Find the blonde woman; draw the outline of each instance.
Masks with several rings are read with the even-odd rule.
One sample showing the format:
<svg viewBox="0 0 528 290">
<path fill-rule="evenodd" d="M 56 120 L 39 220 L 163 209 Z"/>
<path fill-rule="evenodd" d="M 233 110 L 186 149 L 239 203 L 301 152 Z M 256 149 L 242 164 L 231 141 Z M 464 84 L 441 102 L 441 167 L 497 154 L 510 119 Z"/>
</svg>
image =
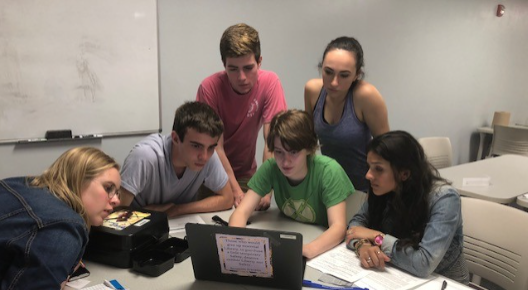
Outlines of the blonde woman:
<svg viewBox="0 0 528 290">
<path fill-rule="evenodd" d="M 119 192 L 120 184 L 119 165 L 110 157 L 97 148 L 81 147 L 71 149 L 61 155 L 42 175 L 35 177 L 17 177 L 0 180 L 0 263 L 0 289 L 62 289 L 69 276 L 79 264 L 88 240 L 88 232 L 91 225 L 97 226 L 103 224 L 103 219 L 111 213 L 114 207 L 119 205 Z"/>
</svg>

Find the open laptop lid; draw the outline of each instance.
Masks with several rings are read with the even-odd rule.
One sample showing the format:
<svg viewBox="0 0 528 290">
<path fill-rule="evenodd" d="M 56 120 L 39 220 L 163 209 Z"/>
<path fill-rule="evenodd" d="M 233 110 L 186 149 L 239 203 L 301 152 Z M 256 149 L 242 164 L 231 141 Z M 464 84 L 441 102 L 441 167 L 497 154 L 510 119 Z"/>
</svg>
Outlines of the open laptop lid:
<svg viewBox="0 0 528 290">
<path fill-rule="evenodd" d="M 188 223 L 186 227 L 186 231 L 195 278 L 199 280 L 207 280 L 231 283 L 236 283 L 287 289 L 301 289 L 304 272 L 304 263 L 302 253 L 302 235 L 298 233 L 259 229 L 242 228 Z"/>
</svg>

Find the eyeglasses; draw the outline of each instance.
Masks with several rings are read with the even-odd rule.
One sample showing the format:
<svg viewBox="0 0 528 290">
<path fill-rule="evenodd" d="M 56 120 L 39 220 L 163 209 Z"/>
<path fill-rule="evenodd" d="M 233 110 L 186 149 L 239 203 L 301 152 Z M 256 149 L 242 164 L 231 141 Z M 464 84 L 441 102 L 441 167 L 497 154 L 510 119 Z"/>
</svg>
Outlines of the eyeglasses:
<svg viewBox="0 0 528 290">
<path fill-rule="evenodd" d="M 106 185 L 101 183 L 101 184 L 108 195 L 108 199 L 110 200 L 115 196 L 119 197 L 118 198 L 119 200 L 120 196 L 120 192 L 118 188 L 113 184 L 106 184 Z"/>
</svg>

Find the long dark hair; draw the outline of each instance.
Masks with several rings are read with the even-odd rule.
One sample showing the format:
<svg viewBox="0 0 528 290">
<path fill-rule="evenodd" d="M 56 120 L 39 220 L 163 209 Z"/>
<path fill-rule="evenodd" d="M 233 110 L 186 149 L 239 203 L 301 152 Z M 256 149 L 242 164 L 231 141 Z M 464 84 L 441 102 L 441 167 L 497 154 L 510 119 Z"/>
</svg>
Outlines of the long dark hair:
<svg viewBox="0 0 528 290">
<path fill-rule="evenodd" d="M 423 149 L 416 139 L 406 131 L 391 131 L 374 138 L 367 147 L 367 152 L 375 153 L 390 163 L 397 185 L 396 190 L 381 196 L 374 195 L 371 188 L 368 196 L 369 228 L 381 231 L 384 220 L 389 216 L 392 220 L 390 226 L 389 233 L 401 240 L 397 245 L 397 251 L 407 246 L 417 247 L 423 236 L 424 231 L 429 218 L 429 194 L 438 183 L 448 184 L 446 180 L 440 177 L 438 171 L 428 162 Z M 399 177 L 401 172 L 409 172 L 408 178 L 403 181 Z"/>
</svg>

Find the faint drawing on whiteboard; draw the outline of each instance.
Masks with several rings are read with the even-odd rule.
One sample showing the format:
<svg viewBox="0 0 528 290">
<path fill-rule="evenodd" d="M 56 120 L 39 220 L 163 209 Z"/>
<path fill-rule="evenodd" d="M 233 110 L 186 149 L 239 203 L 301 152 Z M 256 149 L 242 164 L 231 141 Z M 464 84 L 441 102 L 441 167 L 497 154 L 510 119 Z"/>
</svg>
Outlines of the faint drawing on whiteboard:
<svg viewBox="0 0 528 290">
<path fill-rule="evenodd" d="M 0 67 L 2 67 L 3 76 L 0 79 L 0 84 L 2 87 L 1 93 L 3 97 L 11 97 L 15 100 L 22 100 L 27 98 L 27 95 L 22 92 L 20 81 L 21 83 L 20 68 L 19 59 L 16 50 L 11 47 L 7 39 L 2 38 L 1 40 L 2 42 L 0 48 Z"/>
<path fill-rule="evenodd" d="M 28 98 L 27 94 L 23 92 L 21 82 L 20 62 L 16 49 L 11 45 L 9 40 L 6 36 L 4 31 L 0 30 L 0 107 L 0 124 L 8 124 L 8 108 L 12 108 L 14 106 L 24 105 Z M 0 20 L 0 25 L 3 26 L 5 25 L 4 21 Z"/>
<path fill-rule="evenodd" d="M 77 87 L 81 90 L 83 96 L 82 100 L 87 101 L 96 102 L 96 95 L 98 91 L 102 91 L 102 86 L 95 71 L 91 67 L 88 59 L 86 55 L 86 49 L 92 47 L 89 42 L 84 42 L 79 45 L 81 52 L 79 58 L 77 61 L 77 68 L 81 84 Z"/>
</svg>

